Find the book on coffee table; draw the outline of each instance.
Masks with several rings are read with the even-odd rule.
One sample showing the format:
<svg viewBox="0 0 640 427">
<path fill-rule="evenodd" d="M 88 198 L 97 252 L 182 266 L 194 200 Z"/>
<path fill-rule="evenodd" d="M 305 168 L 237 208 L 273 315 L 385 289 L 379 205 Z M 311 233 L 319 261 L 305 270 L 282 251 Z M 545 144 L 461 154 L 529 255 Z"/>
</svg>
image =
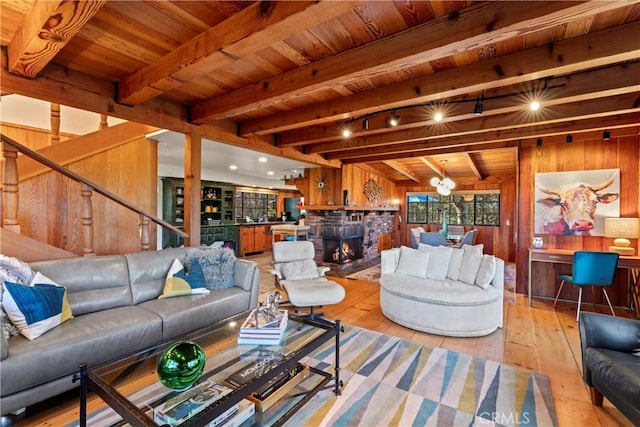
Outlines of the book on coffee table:
<svg viewBox="0 0 640 427">
<path fill-rule="evenodd" d="M 178 425 L 182 423 L 201 412 L 214 402 L 231 392 L 231 389 L 221 384 L 207 380 L 195 385 L 191 388 L 178 394 L 155 408 L 154 409 L 154 422 L 174 426 Z M 219 416 L 220 420 L 229 418 L 237 413 L 238 409 L 237 405 Z M 214 420 L 212 426 L 216 425 Z"/>
<path fill-rule="evenodd" d="M 255 403 L 257 411 L 263 412 L 267 410 L 309 375 L 309 367 L 301 364 L 299 364 L 290 371 L 282 373 L 273 378 L 266 386 L 249 395 L 247 398 Z"/>
<path fill-rule="evenodd" d="M 279 353 L 271 351 L 260 351 L 259 358 L 230 375 L 225 380 L 226 383 L 233 387 L 240 387 L 252 381 L 256 378 L 265 374 L 271 370 L 282 359 L 282 355 Z"/>
<path fill-rule="evenodd" d="M 256 319 L 253 312 L 249 316 L 240 330 L 238 337 L 238 345 L 279 345 L 285 333 L 288 320 L 288 314 L 286 310 L 282 310 L 277 317 L 277 323 L 269 323 L 259 327 L 250 326 L 256 324 Z"/>
</svg>

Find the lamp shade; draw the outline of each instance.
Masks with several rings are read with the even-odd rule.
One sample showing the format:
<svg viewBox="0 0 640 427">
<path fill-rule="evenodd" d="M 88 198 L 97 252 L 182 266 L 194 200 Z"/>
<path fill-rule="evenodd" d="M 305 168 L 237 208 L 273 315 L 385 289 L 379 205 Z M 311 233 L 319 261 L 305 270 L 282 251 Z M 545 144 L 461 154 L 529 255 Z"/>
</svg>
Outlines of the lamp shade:
<svg viewBox="0 0 640 427">
<path fill-rule="evenodd" d="M 628 239 L 637 239 L 640 231 L 640 218 L 605 218 L 605 236 L 608 237 L 614 238 L 614 246 L 609 247 L 609 251 L 619 253 L 623 255 L 634 255 L 635 249 L 630 247 L 630 243 Z"/>
</svg>

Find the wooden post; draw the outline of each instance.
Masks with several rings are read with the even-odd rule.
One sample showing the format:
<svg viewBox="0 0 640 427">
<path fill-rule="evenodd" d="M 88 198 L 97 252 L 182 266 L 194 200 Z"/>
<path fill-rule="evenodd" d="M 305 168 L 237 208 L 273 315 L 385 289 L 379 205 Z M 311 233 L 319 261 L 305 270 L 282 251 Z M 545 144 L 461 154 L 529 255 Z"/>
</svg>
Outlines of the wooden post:
<svg viewBox="0 0 640 427">
<path fill-rule="evenodd" d="M 200 246 L 201 232 L 200 222 L 201 220 L 200 209 L 201 167 L 201 153 L 202 139 L 201 135 L 194 133 L 189 133 L 185 135 L 185 145 L 184 184 L 185 188 L 184 219 L 184 229 L 189 235 L 189 239 L 185 239 L 184 246 Z"/>
<path fill-rule="evenodd" d="M 83 250 L 83 256 L 90 256 L 95 255 L 93 248 L 93 221 L 91 197 L 93 192 L 91 188 L 85 184 L 82 184 L 81 192 L 82 204 L 81 224 L 82 228 Z"/>
<path fill-rule="evenodd" d="M 2 217 L 2 223 L 4 228 L 15 233 L 20 233 L 20 227 L 18 219 L 19 195 L 17 161 L 18 150 L 14 147 L 4 142 L 2 148 L 3 157 L 2 180 L 2 206 L 3 210 Z"/>
<path fill-rule="evenodd" d="M 108 127 L 107 117 L 109 117 L 105 114 L 100 114 L 100 120 L 99 131 Z"/>
<path fill-rule="evenodd" d="M 60 142 L 60 123 L 61 119 L 60 112 L 60 103 L 51 103 L 50 112 L 51 133 L 50 134 L 50 145 L 56 144 L 56 143 Z"/>
<path fill-rule="evenodd" d="M 150 247 L 150 240 L 149 238 L 150 234 L 149 230 L 150 222 L 147 217 L 143 215 L 139 215 L 140 219 L 140 224 L 139 222 L 140 229 L 141 247 L 142 251 L 149 251 Z"/>
</svg>

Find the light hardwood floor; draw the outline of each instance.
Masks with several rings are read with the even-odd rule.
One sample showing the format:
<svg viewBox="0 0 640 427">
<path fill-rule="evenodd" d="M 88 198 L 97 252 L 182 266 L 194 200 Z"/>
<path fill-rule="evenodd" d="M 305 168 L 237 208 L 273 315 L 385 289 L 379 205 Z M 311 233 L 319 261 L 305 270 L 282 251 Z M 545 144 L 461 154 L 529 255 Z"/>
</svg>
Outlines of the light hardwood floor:
<svg viewBox="0 0 640 427">
<path fill-rule="evenodd" d="M 521 367 L 546 374 L 551 378 L 552 390 L 560 426 L 632 426 L 605 398 L 604 407 L 598 408 L 591 405 L 588 390 L 582 381 L 579 333 L 575 318 L 576 304 L 560 303 L 555 310 L 551 301 L 534 299 L 532 307 L 527 306 L 525 295 L 506 296 L 504 306 L 504 327 L 488 336 L 479 338 L 459 338 L 443 337 L 414 331 L 395 324 L 384 317 L 379 306 L 379 287 L 378 283 L 341 278 L 333 278 L 346 288 L 346 298 L 342 303 L 324 308 L 327 317 L 341 320 L 345 323 L 405 338 L 430 346 L 437 346 L 474 356 Z M 28 408 L 24 417 L 3 417 L 2 426 L 62 426 L 78 418 L 78 403 L 76 394 L 69 393 L 61 398 L 47 402 L 35 408 Z M 104 405 L 100 399 L 94 396 L 89 401 L 89 412 L 96 410 Z M 617 315 L 632 317 L 632 312 L 617 309 Z M 588 305 L 584 309 L 592 312 L 594 306 Z M 597 311 L 604 312 L 605 307 L 597 307 Z"/>
</svg>

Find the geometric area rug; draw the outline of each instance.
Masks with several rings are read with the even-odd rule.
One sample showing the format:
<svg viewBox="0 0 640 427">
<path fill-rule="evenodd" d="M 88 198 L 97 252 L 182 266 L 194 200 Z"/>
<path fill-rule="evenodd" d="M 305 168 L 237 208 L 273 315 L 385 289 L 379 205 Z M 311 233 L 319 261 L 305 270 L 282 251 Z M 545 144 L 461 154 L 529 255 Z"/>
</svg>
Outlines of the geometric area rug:
<svg viewBox="0 0 640 427">
<path fill-rule="evenodd" d="M 446 350 L 439 347 L 433 348 L 382 333 L 345 325 L 345 331 L 340 338 L 340 377 L 344 384 L 341 396 L 336 396 L 329 390 L 321 391 L 287 422 L 287 426 L 522 426 L 557 426 L 558 422 L 548 377 L 543 374 Z M 304 362 L 330 372 L 334 361 L 333 347 L 330 343 Z"/>
<path fill-rule="evenodd" d="M 340 378 L 344 384 L 341 396 L 335 396 L 331 390 L 321 390 L 284 424 L 289 427 L 310 426 L 532 426 L 557 426 L 558 422 L 548 376 L 516 367 L 478 358 L 437 347 L 433 348 L 396 337 L 344 324 L 345 331 L 340 336 Z M 331 340 L 301 362 L 333 374 L 334 344 Z M 127 425 L 111 409 L 105 408 L 89 415 L 87 425 L 97 427 Z M 77 427 L 77 421 L 66 426 Z"/>
</svg>

